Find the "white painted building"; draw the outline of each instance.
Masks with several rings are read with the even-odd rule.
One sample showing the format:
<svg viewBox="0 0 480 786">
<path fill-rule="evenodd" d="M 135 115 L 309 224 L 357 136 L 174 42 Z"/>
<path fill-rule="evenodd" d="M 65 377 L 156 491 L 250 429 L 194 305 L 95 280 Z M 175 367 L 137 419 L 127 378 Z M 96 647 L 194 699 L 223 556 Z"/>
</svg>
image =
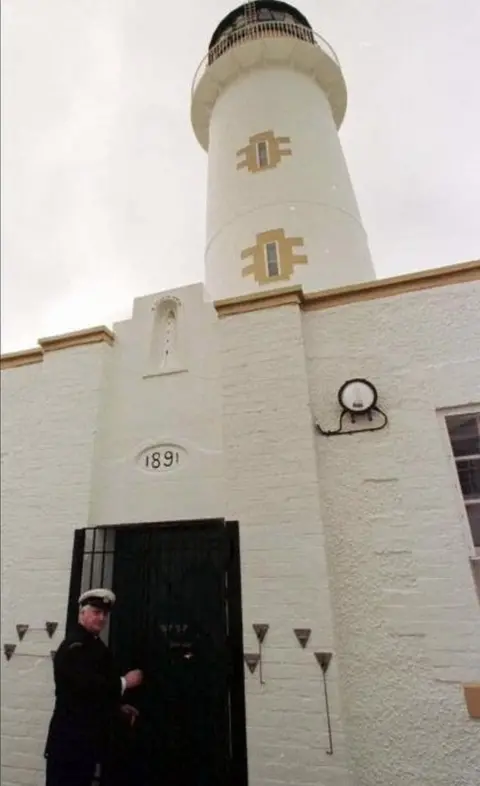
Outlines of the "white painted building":
<svg viewBox="0 0 480 786">
<path fill-rule="evenodd" d="M 176 744 L 177 756 L 197 762 L 200 782 L 239 784 L 258 786 L 479 786 L 480 762 L 480 263 L 473 262 L 377 282 L 337 132 L 346 108 L 346 89 L 335 54 L 294 8 L 271 0 L 234 11 L 219 25 L 193 87 L 192 120 L 196 136 L 208 152 L 206 283 L 135 299 L 132 318 L 114 325 L 41 340 L 35 349 L 2 356 L 2 771 L 1 786 L 40 786 L 43 782 L 43 744 L 54 697 L 50 653 L 59 644 L 80 586 L 111 582 L 118 593 L 118 615 L 135 596 L 113 638 L 137 658 L 139 630 L 167 642 L 161 661 L 174 683 L 169 701 L 189 700 L 209 718 L 212 688 L 202 690 L 217 668 L 228 706 L 228 733 L 214 716 L 198 740 L 191 728 Z M 241 564 L 241 602 L 234 573 L 216 584 L 207 562 L 223 520 L 229 522 L 235 565 Z M 359 382 L 346 389 L 344 403 L 357 412 L 353 420 L 338 400 L 339 389 L 350 379 L 368 380 L 379 394 L 376 403 L 368 400 L 370 388 Z M 188 577 L 188 600 L 174 601 L 162 583 L 172 564 L 177 572 L 173 588 L 181 594 Z M 171 708 L 148 668 L 164 720 Z M 208 603 L 210 608 L 194 641 L 189 626 Z M 216 648 L 207 622 L 229 634 Z M 201 663 L 194 679 L 185 671 L 198 652 Z M 261 645 L 253 625 L 269 626 Z M 46 621 L 59 624 L 50 639 Z M 197 761 L 200 748 L 213 758 Z M 98 546 L 88 548 L 95 527 Z M 165 735 L 158 730 L 159 757 Z M 147 717 L 157 718 L 147 699 Z"/>
</svg>

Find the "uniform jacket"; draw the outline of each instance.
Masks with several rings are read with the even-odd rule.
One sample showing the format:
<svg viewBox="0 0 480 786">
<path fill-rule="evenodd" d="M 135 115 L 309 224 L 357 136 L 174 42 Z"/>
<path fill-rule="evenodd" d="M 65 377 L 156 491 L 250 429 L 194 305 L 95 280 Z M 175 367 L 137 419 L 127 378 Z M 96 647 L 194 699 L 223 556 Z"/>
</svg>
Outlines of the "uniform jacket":
<svg viewBox="0 0 480 786">
<path fill-rule="evenodd" d="M 112 656 L 104 642 L 78 625 L 62 642 L 54 657 L 55 705 L 48 733 L 45 751 L 45 756 L 56 756 L 71 760 L 101 759 L 107 750 L 115 718 L 120 708 L 121 696 L 121 676 L 114 664 Z"/>
</svg>

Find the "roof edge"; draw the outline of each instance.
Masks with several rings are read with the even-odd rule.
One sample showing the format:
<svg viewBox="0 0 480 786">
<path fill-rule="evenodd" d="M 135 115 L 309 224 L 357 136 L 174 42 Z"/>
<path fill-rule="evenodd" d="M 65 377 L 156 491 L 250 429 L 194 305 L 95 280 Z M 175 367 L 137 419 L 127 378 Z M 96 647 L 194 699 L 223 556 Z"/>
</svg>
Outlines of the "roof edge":
<svg viewBox="0 0 480 786">
<path fill-rule="evenodd" d="M 101 343 L 106 343 L 111 346 L 115 340 L 115 335 L 111 330 L 104 326 L 97 326 L 95 327 L 39 339 L 37 347 L 10 353 L 0 355 L 0 368 L 2 371 L 8 369 L 42 362 L 44 358 L 45 353 L 60 350 Z"/>
<path fill-rule="evenodd" d="M 300 286 L 250 294 L 226 300 L 215 301 L 214 305 L 220 317 L 283 305 L 295 302 L 305 311 L 325 309 L 380 298 L 385 298 L 417 291 L 471 281 L 480 280 L 480 260 L 473 261 L 382 279 L 309 293 L 304 293 Z"/>
</svg>

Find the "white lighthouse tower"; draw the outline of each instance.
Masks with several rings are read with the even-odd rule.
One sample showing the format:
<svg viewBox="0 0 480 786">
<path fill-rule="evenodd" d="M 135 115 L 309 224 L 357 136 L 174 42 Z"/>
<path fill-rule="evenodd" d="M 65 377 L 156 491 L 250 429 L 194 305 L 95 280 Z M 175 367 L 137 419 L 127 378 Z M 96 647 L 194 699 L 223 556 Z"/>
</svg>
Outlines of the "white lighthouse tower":
<svg viewBox="0 0 480 786">
<path fill-rule="evenodd" d="M 291 5 L 274 0 L 263 0 L 242 5 L 225 17 L 214 32 L 207 55 L 195 77 L 192 94 L 192 124 L 198 140 L 208 154 L 207 236 L 206 241 L 206 290 L 216 300 L 297 285 L 310 292 L 371 280 L 375 277 L 367 240 L 338 135 L 347 105 L 346 87 L 337 57 L 327 42 L 313 31 L 307 19 Z"/>
</svg>

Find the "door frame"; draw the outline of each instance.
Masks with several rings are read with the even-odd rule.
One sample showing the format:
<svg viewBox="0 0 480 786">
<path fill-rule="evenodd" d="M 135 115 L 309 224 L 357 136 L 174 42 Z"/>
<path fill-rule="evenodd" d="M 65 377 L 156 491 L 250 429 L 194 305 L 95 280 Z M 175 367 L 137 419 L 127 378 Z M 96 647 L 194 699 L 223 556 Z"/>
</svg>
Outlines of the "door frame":
<svg viewBox="0 0 480 786">
<path fill-rule="evenodd" d="M 67 632 L 76 623 L 78 615 L 78 598 L 80 594 L 87 531 L 114 529 L 157 529 L 177 527 L 186 530 L 204 525 L 218 524 L 224 526 L 229 550 L 229 558 L 227 571 L 228 583 L 226 594 L 229 622 L 229 652 L 231 669 L 230 690 L 230 711 L 231 783 L 227 786 L 248 786 L 247 739 L 246 730 L 245 680 L 243 649 L 243 626 L 240 545 L 239 522 L 211 518 L 207 519 L 128 523 L 98 527 L 91 527 L 74 530 L 66 625 Z"/>
</svg>

